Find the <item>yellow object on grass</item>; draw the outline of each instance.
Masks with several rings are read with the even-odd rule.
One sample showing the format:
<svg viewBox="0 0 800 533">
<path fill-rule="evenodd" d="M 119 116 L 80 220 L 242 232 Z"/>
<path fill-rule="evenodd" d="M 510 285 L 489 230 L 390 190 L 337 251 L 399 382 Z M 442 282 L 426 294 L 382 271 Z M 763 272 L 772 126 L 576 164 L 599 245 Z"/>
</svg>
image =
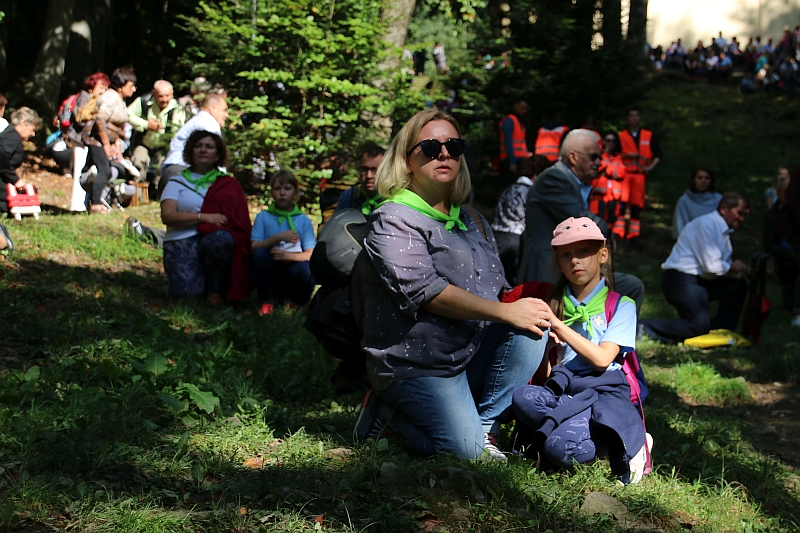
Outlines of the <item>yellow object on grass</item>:
<svg viewBox="0 0 800 533">
<path fill-rule="evenodd" d="M 702 348 L 707 348 L 725 346 L 750 347 L 752 344 L 748 339 L 732 331 L 724 329 L 712 330 L 707 334 L 687 339 L 684 342 L 685 345 Z"/>
</svg>

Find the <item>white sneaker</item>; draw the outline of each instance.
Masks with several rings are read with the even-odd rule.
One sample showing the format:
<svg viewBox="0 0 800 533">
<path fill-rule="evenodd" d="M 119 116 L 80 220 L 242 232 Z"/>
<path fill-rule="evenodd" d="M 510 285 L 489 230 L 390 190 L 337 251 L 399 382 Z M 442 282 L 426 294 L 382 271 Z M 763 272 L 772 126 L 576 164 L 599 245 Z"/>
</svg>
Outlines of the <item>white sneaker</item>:
<svg viewBox="0 0 800 533">
<path fill-rule="evenodd" d="M 503 452 L 501 452 L 497 445 L 497 437 L 494 435 L 489 433 L 485 433 L 484 442 L 484 451 L 490 459 L 504 462 L 508 460 L 506 456 Z"/>
<path fill-rule="evenodd" d="M 791 326 L 796 327 L 800 327 L 800 315 L 796 315 L 791 321 Z"/>
<path fill-rule="evenodd" d="M 649 433 L 646 433 L 646 443 L 629 462 L 630 476 L 630 484 L 638 483 L 642 479 L 647 462 L 647 455 L 648 449 L 652 454 L 653 438 Z"/>
</svg>

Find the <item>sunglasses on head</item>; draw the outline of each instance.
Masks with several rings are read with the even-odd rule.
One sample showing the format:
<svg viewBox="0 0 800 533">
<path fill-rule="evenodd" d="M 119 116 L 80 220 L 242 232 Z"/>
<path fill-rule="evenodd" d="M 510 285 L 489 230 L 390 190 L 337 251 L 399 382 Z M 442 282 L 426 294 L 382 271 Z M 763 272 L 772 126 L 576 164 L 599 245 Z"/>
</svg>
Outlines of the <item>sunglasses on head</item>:
<svg viewBox="0 0 800 533">
<path fill-rule="evenodd" d="M 452 158 L 458 158 L 464 153 L 465 140 L 461 138 L 451 138 L 443 142 L 441 142 L 435 139 L 429 139 L 421 141 L 414 145 L 407 153 L 407 157 L 419 146 L 424 155 L 432 159 L 438 158 L 441 153 L 441 147 L 444 145 Z"/>
</svg>

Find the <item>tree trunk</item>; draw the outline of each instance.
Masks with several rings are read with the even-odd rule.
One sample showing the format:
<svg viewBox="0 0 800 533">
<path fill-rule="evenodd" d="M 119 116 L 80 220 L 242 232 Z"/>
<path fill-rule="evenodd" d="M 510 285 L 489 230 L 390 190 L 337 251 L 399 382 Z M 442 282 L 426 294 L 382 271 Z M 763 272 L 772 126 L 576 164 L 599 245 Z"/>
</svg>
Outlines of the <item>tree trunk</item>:
<svg viewBox="0 0 800 533">
<path fill-rule="evenodd" d="M 0 0 L 0 10 L 3 14 L 3 19 L 0 23 L 0 89 L 5 90 L 7 83 L 6 77 L 7 73 L 6 43 L 8 42 L 8 29 L 10 10 L 10 0 Z"/>
<path fill-rule="evenodd" d="M 603 20 L 602 26 L 603 44 L 604 48 L 617 52 L 621 51 L 622 39 L 621 10 L 621 0 L 603 0 L 602 6 Z"/>
<path fill-rule="evenodd" d="M 70 32 L 72 23 L 74 0 L 49 0 L 43 43 L 33 71 L 31 80 L 25 87 L 26 98 L 35 101 L 43 116 L 48 117 L 54 115 L 57 106 L 66 53 L 68 49 Z"/>
<path fill-rule="evenodd" d="M 626 47 L 631 54 L 632 59 L 644 61 L 647 57 L 646 42 L 647 16 L 647 10 L 648 0 L 630 0 L 630 7 Z"/>
<path fill-rule="evenodd" d="M 405 45 L 409 27 L 415 8 L 416 0 L 386 0 L 381 13 L 381 21 L 387 24 L 387 28 L 385 36 L 385 40 L 399 49 L 402 49 Z M 400 63 L 400 59 L 399 54 L 391 54 L 387 59 L 384 65 L 385 68 L 390 69 L 396 68 Z"/>
</svg>

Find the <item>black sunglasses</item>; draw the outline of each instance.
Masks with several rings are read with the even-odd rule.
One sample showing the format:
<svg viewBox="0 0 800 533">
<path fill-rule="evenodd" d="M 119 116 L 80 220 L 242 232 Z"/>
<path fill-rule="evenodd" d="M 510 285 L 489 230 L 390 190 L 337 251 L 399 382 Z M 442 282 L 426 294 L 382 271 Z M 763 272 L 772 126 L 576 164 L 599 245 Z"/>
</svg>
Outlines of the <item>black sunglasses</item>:
<svg viewBox="0 0 800 533">
<path fill-rule="evenodd" d="M 451 138 L 443 142 L 441 142 L 435 139 L 429 139 L 421 141 L 414 145 L 407 153 L 407 157 L 415 150 L 417 146 L 421 147 L 421 150 L 424 155 L 432 159 L 438 158 L 441 153 L 441 147 L 444 145 L 451 157 L 456 158 L 460 157 L 464 153 L 465 139 L 459 138 Z"/>
</svg>

